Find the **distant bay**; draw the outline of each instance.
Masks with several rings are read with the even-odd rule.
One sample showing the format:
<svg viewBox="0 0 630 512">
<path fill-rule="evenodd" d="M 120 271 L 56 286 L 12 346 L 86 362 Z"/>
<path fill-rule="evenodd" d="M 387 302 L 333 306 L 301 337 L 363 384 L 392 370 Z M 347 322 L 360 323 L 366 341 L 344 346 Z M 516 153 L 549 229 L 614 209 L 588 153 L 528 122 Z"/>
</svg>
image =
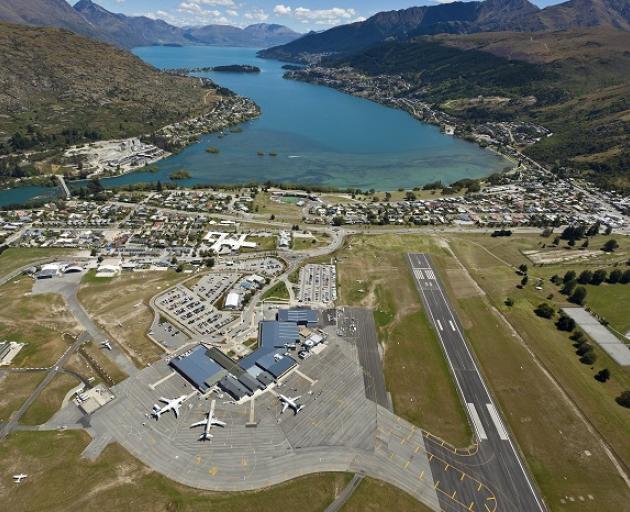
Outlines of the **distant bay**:
<svg viewBox="0 0 630 512">
<path fill-rule="evenodd" d="M 199 184 L 238 184 L 254 182 L 266 182 L 382 190 L 409 188 L 438 180 L 448 183 L 464 178 L 482 177 L 501 170 L 510 164 L 506 159 L 471 143 L 441 133 L 437 127 L 418 122 L 406 113 L 324 87 L 285 79 L 281 62 L 256 58 L 256 49 L 196 46 L 172 47 L 154 46 L 137 48 L 133 51 L 145 61 L 159 68 L 191 68 L 229 65 L 234 64 L 255 66 L 261 69 L 261 73 L 203 73 L 219 84 L 256 101 L 262 109 L 262 117 L 241 126 L 239 133 L 214 134 L 202 137 L 200 142 L 157 164 L 157 172 L 148 173 L 138 172 L 102 181 L 107 186 L 118 186 L 143 182 L 168 181 L 171 173 L 185 169 L 192 178 L 178 181 L 179 186 Z M 26 191 L 16 191 L 0 191 L 0 206 L 28 200 Z M 209 146 L 219 148 L 217 155 L 206 151 Z M 33 195 L 43 192 L 35 188 Z"/>
</svg>

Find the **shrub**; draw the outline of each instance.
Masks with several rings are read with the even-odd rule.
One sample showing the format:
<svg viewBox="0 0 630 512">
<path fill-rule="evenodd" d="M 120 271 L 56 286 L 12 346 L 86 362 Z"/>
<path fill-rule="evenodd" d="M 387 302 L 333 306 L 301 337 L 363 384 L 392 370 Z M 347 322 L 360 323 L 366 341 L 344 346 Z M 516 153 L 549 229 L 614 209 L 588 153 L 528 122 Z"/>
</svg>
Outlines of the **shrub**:
<svg viewBox="0 0 630 512">
<path fill-rule="evenodd" d="M 554 316 L 555 312 L 555 310 L 549 304 L 545 303 L 541 303 L 534 311 L 536 315 L 543 318 L 550 319 Z"/>
</svg>

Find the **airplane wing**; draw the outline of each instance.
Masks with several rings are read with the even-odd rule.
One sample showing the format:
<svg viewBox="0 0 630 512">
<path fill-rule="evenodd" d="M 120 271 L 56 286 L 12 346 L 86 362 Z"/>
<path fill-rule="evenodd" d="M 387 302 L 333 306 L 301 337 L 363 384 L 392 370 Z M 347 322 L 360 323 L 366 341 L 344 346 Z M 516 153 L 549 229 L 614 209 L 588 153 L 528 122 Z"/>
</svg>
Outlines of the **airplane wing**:
<svg viewBox="0 0 630 512">
<path fill-rule="evenodd" d="M 213 420 L 212 424 L 220 426 L 225 426 L 226 424 L 225 422 L 218 420 Z"/>
<path fill-rule="evenodd" d="M 165 403 L 168 403 L 169 401 L 169 399 L 162 397 L 160 397 L 159 400 Z"/>
<path fill-rule="evenodd" d="M 205 425 L 207 424 L 207 420 L 204 419 L 189 426 L 192 427 L 190 428 L 195 427 Z"/>
<path fill-rule="evenodd" d="M 292 398 L 292 401 L 296 401 L 301 398 L 301 394 L 300 396 L 295 396 L 297 397 Z"/>
<path fill-rule="evenodd" d="M 287 402 L 283 402 L 283 406 L 282 410 L 283 414 L 287 409 L 288 407 L 288 403 Z"/>
<path fill-rule="evenodd" d="M 179 414 L 179 412 L 180 406 L 178 405 L 174 406 L 173 405 L 173 410 L 176 418 L 178 418 Z"/>
</svg>

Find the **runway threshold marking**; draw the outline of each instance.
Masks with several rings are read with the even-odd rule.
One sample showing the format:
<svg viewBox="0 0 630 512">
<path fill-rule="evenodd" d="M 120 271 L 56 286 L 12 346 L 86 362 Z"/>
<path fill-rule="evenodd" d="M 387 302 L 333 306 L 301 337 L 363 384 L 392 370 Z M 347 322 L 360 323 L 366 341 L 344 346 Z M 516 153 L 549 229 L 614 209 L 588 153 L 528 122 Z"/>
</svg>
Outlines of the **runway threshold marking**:
<svg viewBox="0 0 630 512">
<path fill-rule="evenodd" d="M 473 423 L 474 428 L 477 434 L 477 436 L 480 440 L 484 440 L 488 439 L 487 435 L 480 418 L 476 409 L 475 405 L 471 403 L 467 403 L 466 405 Z"/>
<path fill-rule="evenodd" d="M 453 331 L 455 332 L 456 330 L 455 326 L 452 320 L 449 320 L 449 323 L 452 330 Z"/>
<path fill-rule="evenodd" d="M 507 431 L 505 429 L 494 404 L 488 403 L 486 406 L 499 435 L 501 440 L 508 440 L 509 438 Z"/>
<path fill-rule="evenodd" d="M 166 376 L 160 379 L 154 383 L 149 385 L 150 390 L 155 390 L 155 388 L 164 382 L 172 377 L 177 374 L 175 372 L 171 372 Z"/>
<path fill-rule="evenodd" d="M 436 320 L 438 327 L 440 331 L 443 331 L 443 328 L 441 323 L 440 320 Z"/>
</svg>

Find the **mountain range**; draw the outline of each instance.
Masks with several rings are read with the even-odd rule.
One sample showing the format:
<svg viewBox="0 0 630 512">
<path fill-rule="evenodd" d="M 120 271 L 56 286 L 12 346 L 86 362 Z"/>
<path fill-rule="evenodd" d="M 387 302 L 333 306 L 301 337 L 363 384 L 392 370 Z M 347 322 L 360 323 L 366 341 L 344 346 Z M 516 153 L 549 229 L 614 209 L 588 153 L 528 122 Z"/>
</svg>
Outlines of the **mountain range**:
<svg viewBox="0 0 630 512">
<path fill-rule="evenodd" d="M 457 2 L 432 6 L 418 7 L 379 13 L 364 21 L 336 27 L 320 33 L 311 33 L 292 42 L 262 51 L 260 56 L 291 61 L 308 60 L 314 56 L 333 54 L 347 54 L 359 51 L 384 42 L 409 40 L 418 36 L 443 33 L 452 34 L 465 34 L 502 31 L 525 32 L 555 31 L 604 26 L 630 32 L 630 0 L 574 0 L 541 9 L 526 0 L 485 0 L 487 1 Z"/>
<path fill-rule="evenodd" d="M 72 7 L 64 0 L 0 0 L 0 21 L 33 26 L 63 28 L 79 34 L 124 48 L 153 45 L 187 45 L 196 44 L 262 47 L 284 44 L 302 36 L 285 26 L 273 24 L 255 24 L 242 29 L 227 25 L 210 25 L 199 27 L 177 27 L 169 24 L 162 20 L 149 18 L 144 16 L 128 16 L 111 12 L 90 0 L 81 0 Z"/>
</svg>

